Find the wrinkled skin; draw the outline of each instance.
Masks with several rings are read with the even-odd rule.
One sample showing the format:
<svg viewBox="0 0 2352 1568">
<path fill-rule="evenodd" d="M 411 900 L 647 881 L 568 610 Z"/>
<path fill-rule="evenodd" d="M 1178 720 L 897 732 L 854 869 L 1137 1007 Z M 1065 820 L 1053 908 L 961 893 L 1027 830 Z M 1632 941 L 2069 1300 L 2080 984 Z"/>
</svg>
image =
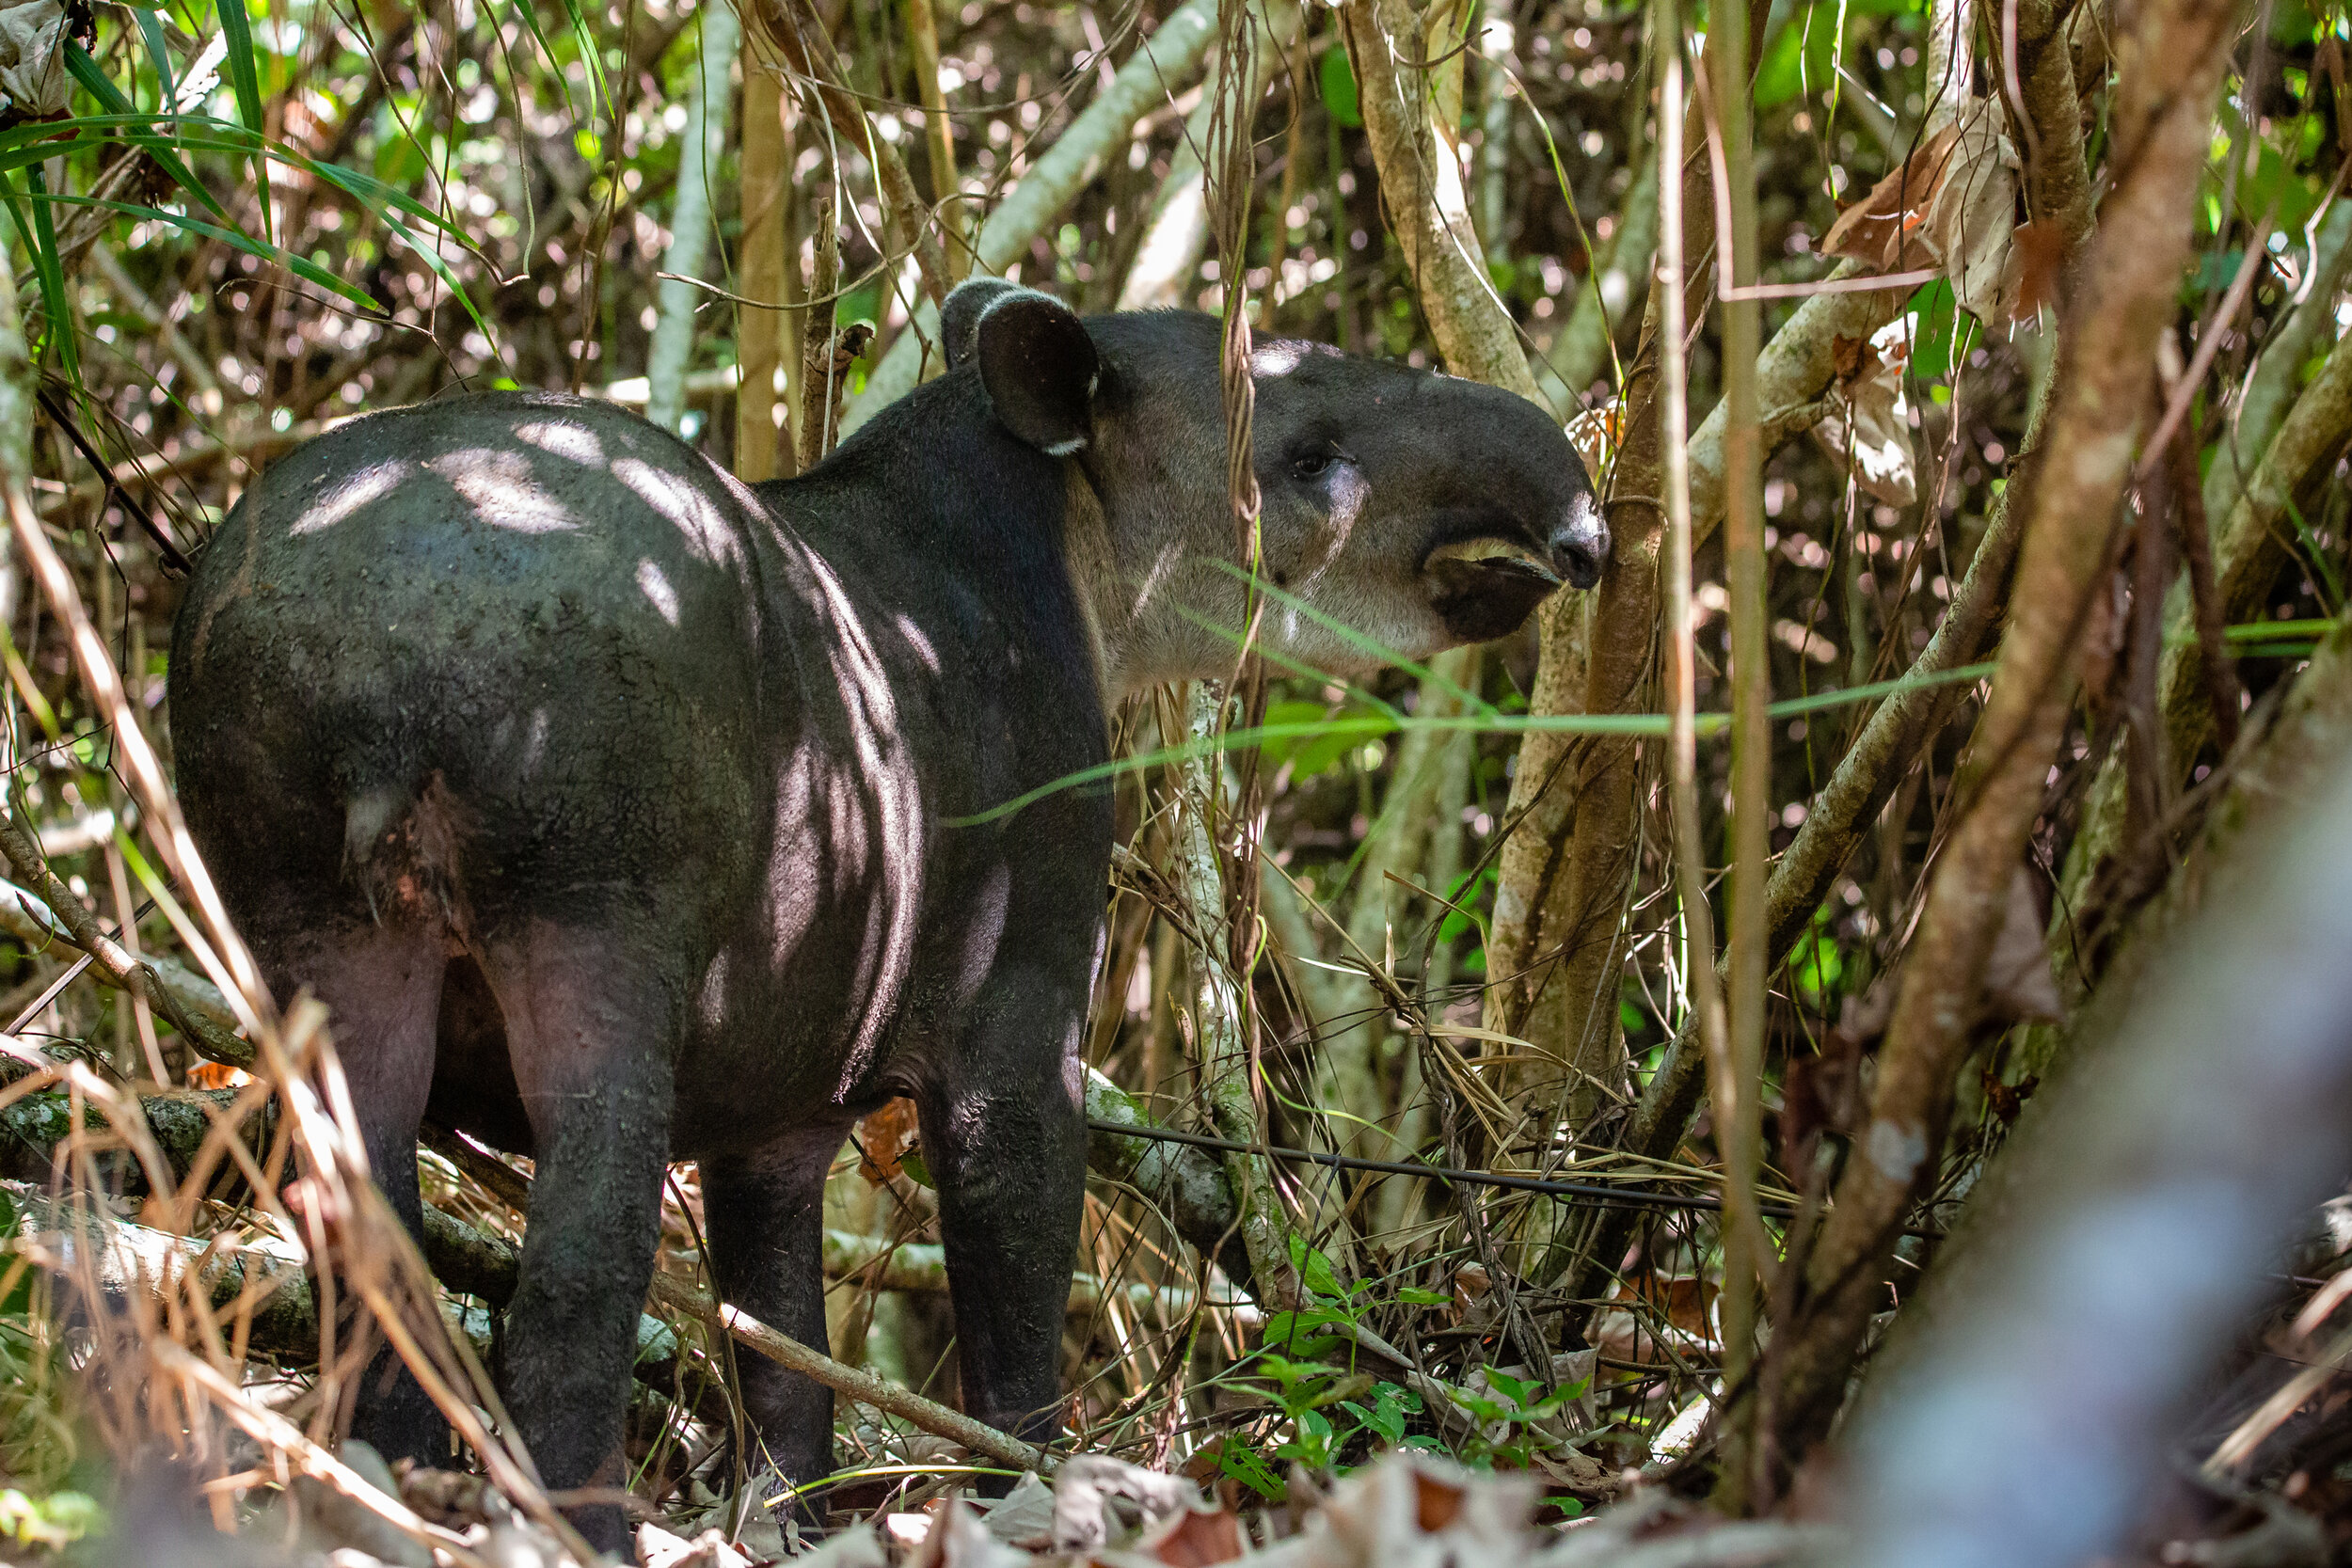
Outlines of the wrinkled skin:
<svg viewBox="0 0 2352 1568">
<path fill-rule="evenodd" d="M 1180 313 L 1077 319 L 1041 294 L 966 284 L 946 312 L 953 369 L 881 415 L 809 475 L 752 490 L 632 415 L 552 394 L 489 394 L 373 416 L 315 439 L 268 471 L 204 552 L 177 625 L 170 675 L 181 784 L 192 830 L 278 993 L 326 1000 L 376 1178 L 412 1230 L 420 1220 L 414 1138 L 425 1115 L 537 1159 L 538 1181 L 501 1362 L 506 1403 L 550 1488 L 620 1484 L 620 1420 L 667 1161 L 700 1162 L 715 1279 L 729 1301 L 803 1341 L 825 1343 L 819 1238 L 823 1175 L 855 1118 L 898 1093 L 913 1097 L 939 1194 L 968 1412 L 1040 1441 L 1057 1432 L 1057 1352 L 1084 1189 L 1079 1044 L 1097 953 L 1112 812 L 1104 791 L 1069 788 L 981 827 L 950 824 L 1105 759 L 1106 705 L 1144 682 L 1223 673 L 1232 646 L 1181 611 L 1233 626 L 1243 603 L 1224 475 L 1215 321 Z M 1607 546 L 1576 455 L 1539 409 L 1493 389 L 1292 343 L 1261 350 L 1256 439 L 1269 578 L 1410 657 L 1511 629 L 1564 577 L 1588 586 Z M 831 1469 L 828 1391 L 747 1355 L 744 1394 L 766 1453 L 795 1480 Z M 389 1456 L 446 1463 L 447 1431 L 414 1382 L 388 1361 L 366 1380 L 356 1427 Z M 1364 655 L 1306 616 L 1279 609 L 1263 640 L 1326 668 L 1361 666 Z M 575 1514 L 599 1545 L 626 1540 L 617 1509 Z"/>
</svg>

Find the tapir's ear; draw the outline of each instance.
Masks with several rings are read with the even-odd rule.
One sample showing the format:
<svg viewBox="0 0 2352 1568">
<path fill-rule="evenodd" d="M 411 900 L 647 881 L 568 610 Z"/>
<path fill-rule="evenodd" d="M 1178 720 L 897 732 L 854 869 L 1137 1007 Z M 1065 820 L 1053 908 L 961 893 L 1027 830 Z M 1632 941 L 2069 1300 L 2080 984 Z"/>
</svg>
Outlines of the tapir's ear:
<svg viewBox="0 0 2352 1568">
<path fill-rule="evenodd" d="M 961 281 L 948 293 L 941 311 L 941 327 L 944 351 L 948 368 L 958 367 L 974 357 L 978 319 L 987 308 L 1006 293 L 1019 291 L 1021 286 L 1000 277 L 977 277 Z"/>
<path fill-rule="evenodd" d="M 1093 401 L 1100 376 L 1100 360 L 1093 341 L 1077 316 L 1059 301 L 1035 291 L 1016 287 L 999 293 L 977 317 L 973 353 L 996 418 L 1015 436 L 1053 456 L 1068 456 L 1085 448 L 1091 436 Z"/>
</svg>

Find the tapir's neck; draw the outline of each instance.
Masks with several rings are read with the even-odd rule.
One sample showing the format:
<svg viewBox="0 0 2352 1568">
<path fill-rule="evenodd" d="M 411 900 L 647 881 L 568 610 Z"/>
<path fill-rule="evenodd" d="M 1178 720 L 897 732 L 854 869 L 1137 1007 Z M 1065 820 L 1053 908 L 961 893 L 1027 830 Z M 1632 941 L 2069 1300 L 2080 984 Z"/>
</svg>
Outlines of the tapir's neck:
<svg viewBox="0 0 2352 1568">
<path fill-rule="evenodd" d="M 1183 530 L 1170 517 L 1124 517 L 1123 526 L 1149 538 L 1115 538 L 1096 484 L 1090 481 L 1080 459 L 1065 463 L 1064 556 L 1086 619 L 1106 716 L 1127 698 L 1156 684 L 1218 677 L 1232 673 L 1233 645 L 1204 624 L 1216 601 L 1231 596 L 1224 570 L 1187 548 Z"/>
</svg>

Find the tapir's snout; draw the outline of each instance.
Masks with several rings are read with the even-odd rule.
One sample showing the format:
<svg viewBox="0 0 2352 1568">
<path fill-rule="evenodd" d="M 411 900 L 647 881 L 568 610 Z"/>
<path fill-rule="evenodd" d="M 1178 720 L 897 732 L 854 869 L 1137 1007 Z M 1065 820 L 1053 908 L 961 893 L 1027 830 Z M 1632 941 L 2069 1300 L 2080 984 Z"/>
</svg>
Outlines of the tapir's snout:
<svg viewBox="0 0 2352 1568">
<path fill-rule="evenodd" d="M 1604 515 L 1589 491 L 1580 489 L 1570 501 L 1564 516 L 1555 523 L 1548 538 L 1548 552 L 1554 570 L 1565 582 L 1581 591 L 1596 586 L 1610 551 L 1610 533 Z"/>
</svg>

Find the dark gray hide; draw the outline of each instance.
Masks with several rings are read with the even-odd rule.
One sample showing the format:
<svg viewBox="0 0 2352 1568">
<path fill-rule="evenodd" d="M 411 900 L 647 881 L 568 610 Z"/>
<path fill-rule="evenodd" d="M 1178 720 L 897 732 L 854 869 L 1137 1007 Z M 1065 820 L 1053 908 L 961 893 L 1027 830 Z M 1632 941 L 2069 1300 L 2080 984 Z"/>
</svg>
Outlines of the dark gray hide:
<svg viewBox="0 0 2352 1568">
<path fill-rule="evenodd" d="M 416 1227 L 415 1132 L 426 1115 L 538 1159 L 538 1184 L 502 1357 L 506 1402 L 550 1487 L 619 1484 L 619 1423 L 667 1160 L 700 1161 L 715 1276 L 728 1299 L 792 1336 L 821 1346 L 820 1185 L 854 1118 L 896 1093 L 914 1097 L 941 1201 L 967 1411 L 1041 1441 L 1056 1433 L 1057 1344 L 1083 1193 L 1078 1046 L 1097 953 L 1112 810 L 1104 790 L 1063 790 L 987 827 L 943 826 L 1105 759 L 1105 705 L 1144 681 L 1219 673 L 1232 650 L 1181 610 L 1233 624 L 1241 588 L 1205 561 L 1232 558 L 1213 319 L 1178 313 L 1078 319 L 1041 294 L 975 283 L 949 300 L 956 362 L 800 479 L 750 490 L 667 435 L 612 407 L 548 394 L 486 394 L 373 416 L 315 439 L 273 467 L 224 523 L 198 567 L 177 626 L 170 674 L 182 789 L 196 837 L 280 997 L 307 987 L 327 1001 L 377 1179 Z M 1257 447 L 1270 574 L 1409 657 L 1512 628 L 1563 576 L 1589 584 L 1607 546 L 1574 451 L 1539 409 L 1494 389 L 1291 343 L 1261 350 Z M 830 1469 L 830 1394 L 747 1355 L 749 1410 L 786 1475 L 807 1480 Z M 446 1461 L 444 1429 L 405 1374 L 369 1381 L 357 1426 L 388 1455 Z M 1363 661 L 1309 617 L 1273 616 L 1268 642 L 1327 665 Z M 603 1545 L 622 1539 L 617 1510 L 580 1515 Z"/>
</svg>

